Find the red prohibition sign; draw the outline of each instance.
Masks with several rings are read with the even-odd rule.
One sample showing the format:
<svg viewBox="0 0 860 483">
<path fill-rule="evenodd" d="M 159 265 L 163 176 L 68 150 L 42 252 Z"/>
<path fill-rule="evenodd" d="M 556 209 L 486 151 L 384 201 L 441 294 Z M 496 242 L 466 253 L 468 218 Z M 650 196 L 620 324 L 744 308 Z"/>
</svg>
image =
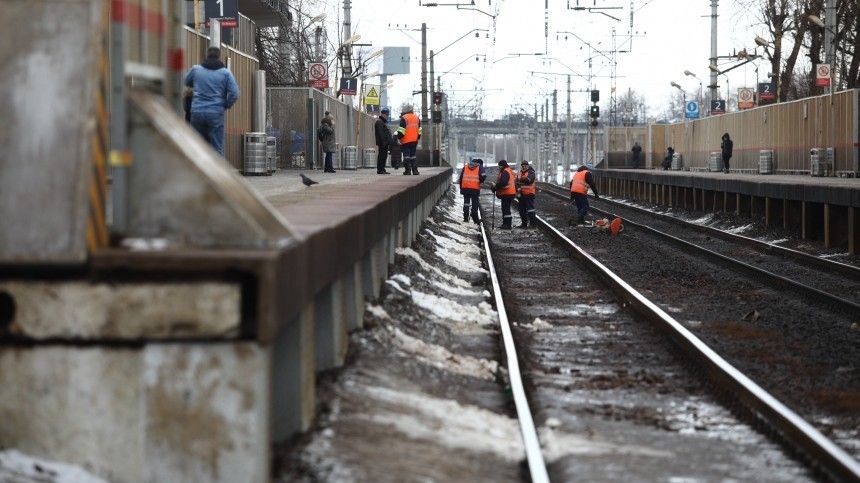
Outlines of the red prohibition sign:
<svg viewBox="0 0 860 483">
<path fill-rule="evenodd" d="M 829 66 L 823 65 L 818 67 L 818 76 L 822 78 L 829 77 L 830 71 L 830 70 Z"/>
<path fill-rule="evenodd" d="M 311 66 L 310 73 L 311 78 L 317 80 L 322 79 L 326 74 L 324 66 L 320 64 L 316 64 Z"/>
</svg>

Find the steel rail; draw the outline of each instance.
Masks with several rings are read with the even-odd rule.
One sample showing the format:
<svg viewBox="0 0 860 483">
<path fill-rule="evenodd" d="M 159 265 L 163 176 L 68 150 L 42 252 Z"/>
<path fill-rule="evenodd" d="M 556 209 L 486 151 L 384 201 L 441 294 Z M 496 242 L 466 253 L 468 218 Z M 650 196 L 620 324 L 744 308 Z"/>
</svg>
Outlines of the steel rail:
<svg viewBox="0 0 860 483">
<path fill-rule="evenodd" d="M 757 248 L 763 251 L 768 251 L 805 262 L 818 267 L 824 268 L 860 278 L 860 268 L 831 260 L 825 259 L 789 248 L 783 247 L 741 235 L 731 233 L 715 228 L 693 223 L 665 214 L 653 212 L 646 209 L 602 197 L 601 201 L 622 206 L 626 209 L 630 209 L 647 216 L 652 216 L 679 226 L 696 230 L 722 239 L 746 244 Z M 551 189 L 547 192 L 559 196 L 564 196 L 553 189 L 562 189 L 562 187 L 550 184 Z M 599 212 L 604 210 L 594 209 Z"/>
<path fill-rule="evenodd" d="M 549 479 L 539 440 L 523 385 L 515 344 L 502 297 L 502 292 L 496 272 L 486 231 L 482 220 L 480 226 L 492 289 L 501 328 L 511 389 L 516 408 L 532 483 L 549 483 Z"/>
<path fill-rule="evenodd" d="M 702 369 L 713 381 L 737 396 L 738 400 L 753 411 L 754 415 L 769 426 L 788 443 L 810 457 L 812 462 L 820 465 L 820 469 L 835 481 L 860 481 L 860 464 L 816 429 L 716 353 L 681 324 L 569 239 L 542 218 L 538 217 L 539 226 L 553 238 L 560 242 L 577 258 L 583 261 L 602 279 L 609 285 L 619 298 L 665 331 L 689 356 L 697 361 Z"/>
<path fill-rule="evenodd" d="M 835 308 L 849 315 L 860 316 L 860 304 L 845 299 L 786 277 L 781 276 L 760 268 L 718 253 L 674 236 L 660 231 L 643 224 L 634 222 L 628 218 L 622 217 L 626 225 L 636 227 L 643 231 L 670 241 L 683 247 L 693 249 L 720 263 L 725 263 L 748 272 L 758 277 L 762 277 L 783 287 L 793 290 L 802 296 L 816 299 Z M 592 210 L 611 216 L 618 216 L 610 212 L 592 207 Z M 561 199 L 562 195 L 551 190 L 542 190 Z M 740 243 L 746 243 L 742 239 Z M 746 241 L 750 239 L 743 237 Z"/>
</svg>

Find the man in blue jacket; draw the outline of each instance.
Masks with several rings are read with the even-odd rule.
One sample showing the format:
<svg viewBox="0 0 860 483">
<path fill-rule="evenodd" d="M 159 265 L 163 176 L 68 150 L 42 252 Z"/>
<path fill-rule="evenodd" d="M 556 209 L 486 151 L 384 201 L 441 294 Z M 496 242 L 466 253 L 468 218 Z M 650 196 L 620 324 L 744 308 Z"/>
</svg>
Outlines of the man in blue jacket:
<svg viewBox="0 0 860 483">
<path fill-rule="evenodd" d="M 184 81 L 185 86 L 193 88 L 193 96 L 191 104 L 191 124 L 212 146 L 217 152 L 223 156 L 224 126 L 224 112 L 236 102 L 239 96 L 239 88 L 232 74 L 220 60 L 221 52 L 218 47 L 208 47 L 207 52 L 207 58 L 200 64 L 194 65 L 186 75 Z"/>
</svg>

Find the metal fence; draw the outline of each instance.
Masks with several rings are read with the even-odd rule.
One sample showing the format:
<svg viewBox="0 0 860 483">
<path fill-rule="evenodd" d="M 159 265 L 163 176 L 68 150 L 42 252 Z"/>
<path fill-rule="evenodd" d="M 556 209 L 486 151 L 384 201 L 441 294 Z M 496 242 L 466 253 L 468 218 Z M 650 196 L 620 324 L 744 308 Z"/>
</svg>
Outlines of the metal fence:
<svg viewBox="0 0 860 483">
<path fill-rule="evenodd" d="M 267 130 L 277 136 L 278 152 L 278 167 L 281 169 L 293 167 L 298 168 L 321 168 L 323 156 L 319 145 L 316 141 L 316 131 L 325 113 L 329 112 L 334 118 L 335 138 L 340 149 L 346 146 L 356 146 L 360 153 L 364 148 L 375 147 L 374 125 L 376 117 L 359 112 L 348 105 L 316 89 L 299 87 L 268 87 L 267 92 Z"/>
<path fill-rule="evenodd" d="M 649 125 L 645 143 L 640 142 L 647 153 L 645 167 L 659 167 L 668 147 L 672 146 L 677 153 L 683 154 L 685 169 L 707 170 L 711 152 L 719 152 L 723 133 L 729 133 L 734 143 L 731 165 L 733 170 L 758 171 L 761 151 L 773 151 L 773 171 L 777 174 L 810 171 L 810 151 L 814 148 L 835 147 L 835 173 L 860 173 L 860 90 L 855 89 L 827 95 L 774 104 L 682 123 L 665 125 L 655 124 Z M 625 128 L 608 128 L 606 149 L 611 159 L 621 159 L 631 146 L 624 134 Z M 622 167 L 611 163 L 609 167 Z"/>
</svg>

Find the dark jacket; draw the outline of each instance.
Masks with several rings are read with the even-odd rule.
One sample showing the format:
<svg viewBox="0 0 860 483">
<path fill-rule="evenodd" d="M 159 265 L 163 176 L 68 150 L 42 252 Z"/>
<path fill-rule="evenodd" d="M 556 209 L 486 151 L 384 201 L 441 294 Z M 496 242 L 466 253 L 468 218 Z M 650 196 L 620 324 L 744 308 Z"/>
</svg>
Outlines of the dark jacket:
<svg viewBox="0 0 860 483">
<path fill-rule="evenodd" d="M 667 151 L 667 154 L 661 164 L 666 169 L 670 168 L 672 163 L 672 157 L 673 159 L 674 151 L 669 150 L 671 151 Z"/>
<path fill-rule="evenodd" d="M 387 150 L 391 144 L 392 140 L 392 135 L 386 120 L 379 116 L 375 123 L 375 134 L 376 144 L 382 152 L 383 149 Z"/>
<path fill-rule="evenodd" d="M 723 137 L 723 141 L 721 144 L 721 152 L 723 158 L 731 158 L 733 149 L 733 142 L 727 135 Z"/>
<path fill-rule="evenodd" d="M 638 157 L 642 150 L 641 146 L 637 143 L 632 147 L 632 152 L 635 154 L 633 155 Z"/>
<path fill-rule="evenodd" d="M 330 152 L 334 152 L 337 150 L 337 146 L 335 138 L 335 132 L 331 122 L 331 117 L 326 117 L 321 121 L 320 130 L 322 135 L 321 139 L 323 152 L 327 153 Z"/>
</svg>

